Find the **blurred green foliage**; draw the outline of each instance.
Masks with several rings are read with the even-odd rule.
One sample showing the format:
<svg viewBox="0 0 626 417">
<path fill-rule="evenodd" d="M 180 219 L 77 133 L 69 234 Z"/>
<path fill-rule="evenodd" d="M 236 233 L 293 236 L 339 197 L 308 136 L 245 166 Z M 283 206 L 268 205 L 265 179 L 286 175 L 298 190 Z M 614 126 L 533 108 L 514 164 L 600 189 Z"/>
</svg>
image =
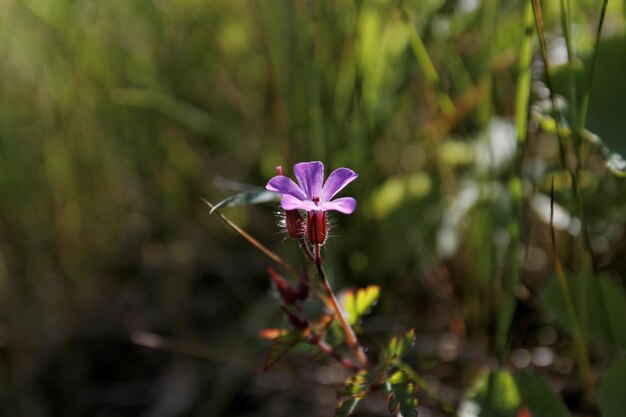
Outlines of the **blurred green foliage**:
<svg viewBox="0 0 626 417">
<path fill-rule="evenodd" d="M 377 336 L 417 326 L 417 346 L 412 365 L 445 387 L 445 401 L 458 402 L 489 358 L 497 357 L 501 366 L 536 366 L 558 381 L 565 399 L 582 391 L 572 367 L 571 328 L 561 320 L 563 300 L 551 289 L 550 184 L 557 177 L 555 225 L 559 254 L 568 274 L 582 270 L 592 289 L 597 278 L 592 269 L 602 272 L 602 282 L 586 297 L 583 286 L 574 295 L 595 372 L 601 374 L 624 345 L 606 343 L 605 330 L 620 325 L 604 313 L 624 311 L 626 184 L 607 170 L 605 147 L 624 156 L 624 76 L 626 69 L 624 3 L 610 1 L 592 85 L 586 138 L 581 145 L 580 208 L 561 165 L 536 34 L 525 38 L 526 2 L 519 0 L 356 0 L 314 1 L 260 0 L 217 2 L 194 0 L 0 0 L 0 410 L 7 415 L 106 415 L 137 415 L 139 408 L 111 405 L 110 395 L 89 397 L 84 384 L 98 380 L 95 391 L 136 380 L 155 381 L 187 357 L 164 353 L 156 360 L 129 342 L 134 331 L 153 331 L 212 347 L 203 366 L 174 374 L 194 387 L 188 397 L 179 397 L 180 415 L 294 415 L 295 410 L 332 410 L 333 380 L 319 374 L 310 377 L 312 403 L 258 382 L 272 376 L 255 374 L 264 356 L 255 331 L 281 319 L 277 307 L 267 295 L 266 259 L 232 234 L 207 209 L 200 197 L 216 202 L 250 185 L 263 186 L 279 164 L 288 171 L 295 161 L 323 160 L 328 170 L 347 165 L 361 175 L 349 190 L 360 202 L 355 215 L 338 217 L 325 253 L 334 287 L 381 285 L 380 303 L 363 327 L 373 346 Z M 568 65 L 559 1 L 542 1 L 548 48 L 564 124 L 573 113 L 568 88 L 583 92 L 602 2 L 572 0 L 570 17 L 576 58 Z M 297 249 L 277 236 L 272 205 L 228 209 L 228 216 L 299 267 Z M 520 117 L 517 86 L 523 74 L 530 75 L 528 134 L 517 138 L 515 119 Z M 512 360 L 539 347 L 548 347 L 558 359 L 545 366 Z M 594 268 L 585 265 L 579 243 L 586 229 Z M 526 38 L 534 50 L 529 68 L 517 67 Z M 135 354 L 147 361 L 145 372 L 125 362 Z M 546 325 L 559 335 L 548 343 L 539 336 Z M 111 360 L 110 370 L 93 370 L 88 365 L 102 360 Z M 144 407 L 157 407 L 162 394 L 152 394 Z M 567 404 L 576 411 L 590 406 L 572 400 Z M 282 402 L 264 401 L 269 394 L 283 396 Z M 298 380 L 286 370 L 280 378 Z M 88 398 L 76 406 L 73 396 Z M 509 373 L 498 374 L 514 385 Z M 311 387 L 323 380 L 319 393 Z"/>
</svg>

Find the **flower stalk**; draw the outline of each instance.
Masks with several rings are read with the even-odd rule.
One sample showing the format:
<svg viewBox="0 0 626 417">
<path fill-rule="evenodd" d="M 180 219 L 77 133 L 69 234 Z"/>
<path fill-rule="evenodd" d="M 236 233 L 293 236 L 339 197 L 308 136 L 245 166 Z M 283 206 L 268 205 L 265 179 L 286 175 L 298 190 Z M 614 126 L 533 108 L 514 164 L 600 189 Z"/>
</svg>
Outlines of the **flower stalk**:
<svg viewBox="0 0 626 417">
<path fill-rule="evenodd" d="M 337 299 L 334 294 L 326 277 L 322 264 L 320 253 L 320 245 L 314 245 L 315 254 L 314 263 L 320 278 L 321 283 L 336 317 L 341 325 L 346 336 L 346 342 L 354 352 L 360 364 L 366 368 L 368 365 L 368 361 L 363 349 L 358 341 L 355 333 L 345 316 L 340 307 Z"/>
</svg>

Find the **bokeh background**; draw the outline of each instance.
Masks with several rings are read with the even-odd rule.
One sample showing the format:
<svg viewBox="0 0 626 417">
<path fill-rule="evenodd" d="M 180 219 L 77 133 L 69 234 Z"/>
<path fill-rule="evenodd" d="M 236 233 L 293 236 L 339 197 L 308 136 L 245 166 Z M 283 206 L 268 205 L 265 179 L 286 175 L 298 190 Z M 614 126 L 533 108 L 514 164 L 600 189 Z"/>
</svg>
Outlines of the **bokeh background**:
<svg viewBox="0 0 626 417">
<path fill-rule="evenodd" d="M 561 165 L 536 30 L 527 20 L 530 2 L 516 0 L 203 1 L 199 0 L 0 0 L 0 414 L 8 416 L 331 416 L 344 373 L 333 364 L 295 353 L 269 372 L 261 372 L 266 344 L 256 336 L 259 329 L 284 325 L 265 270 L 273 263 L 211 215 L 202 198 L 215 202 L 253 185 L 262 187 L 281 164 L 289 175 L 295 162 L 321 159 L 328 170 L 348 165 L 361 176 L 342 193 L 356 197 L 360 205 L 352 216 L 336 215 L 324 258 L 335 289 L 380 284 L 382 300 L 362 325 L 364 344 L 374 346 L 412 326 L 418 328 L 411 363 L 446 403 L 459 404 L 484 369 L 497 365 L 543 375 L 575 415 L 597 415 L 597 409 L 583 402 L 572 333 L 552 270 L 549 219 L 551 179 L 555 182 L 557 210 L 554 223 L 561 259 L 572 284 L 596 383 L 624 347 L 626 183 L 605 165 L 610 152 L 624 153 L 626 47 L 624 1 L 609 4 L 592 85 L 578 188 L 581 208 L 571 198 L 569 177 Z M 575 57 L 569 64 L 559 1 L 543 1 L 543 18 L 554 83 L 564 115 L 583 99 L 602 1 L 572 0 L 570 16 Z M 300 269 L 305 264 L 295 245 L 276 229 L 276 203 L 223 209 L 224 214 Z M 578 244 L 585 229 L 597 274 L 589 274 Z M 445 415 L 436 402 L 422 392 L 422 417 Z M 383 400 L 364 404 L 360 415 L 388 415 Z M 529 76 L 529 107 L 518 103 L 522 76 Z M 533 47 L 530 65 L 522 68 L 524 44 Z"/>
</svg>

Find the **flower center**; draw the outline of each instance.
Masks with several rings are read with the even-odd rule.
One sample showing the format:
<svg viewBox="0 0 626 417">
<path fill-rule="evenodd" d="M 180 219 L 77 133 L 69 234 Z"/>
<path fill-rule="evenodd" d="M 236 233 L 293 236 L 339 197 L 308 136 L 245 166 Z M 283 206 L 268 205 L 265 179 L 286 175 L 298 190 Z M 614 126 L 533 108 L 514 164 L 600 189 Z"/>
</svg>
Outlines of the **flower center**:
<svg viewBox="0 0 626 417">
<path fill-rule="evenodd" d="M 312 199 L 313 203 L 314 202 L 317 206 L 320 200 L 320 198 L 316 196 L 315 195 Z"/>
</svg>

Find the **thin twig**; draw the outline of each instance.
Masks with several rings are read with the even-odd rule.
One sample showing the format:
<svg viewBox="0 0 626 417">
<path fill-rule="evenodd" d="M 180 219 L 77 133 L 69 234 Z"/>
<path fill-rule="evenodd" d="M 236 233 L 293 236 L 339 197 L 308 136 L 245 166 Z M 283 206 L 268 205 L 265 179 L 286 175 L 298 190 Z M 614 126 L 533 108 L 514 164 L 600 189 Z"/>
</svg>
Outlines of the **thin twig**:
<svg viewBox="0 0 626 417">
<path fill-rule="evenodd" d="M 136 331 L 131 334 L 131 340 L 134 344 L 154 349 L 162 350 L 184 355 L 198 358 L 218 363 L 223 363 L 250 372 L 255 372 L 256 368 L 250 363 L 241 360 L 239 356 L 234 355 L 230 352 L 218 350 L 193 341 L 176 339 L 162 336 L 154 333 Z"/>
<path fill-rule="evenodd" d="M 285 261 L 278 255 L 250 235 L 216 209 L 213 213 L 217 214 L 220 219 L 229 227 L 245 239 L 251 244 L 258 249 L 275 262 L 280 265 L 292 275 L 296 280 L 300 279 L 299 274 Z M 214 204 L 203 198 L 202 200 L 212 209 L 214 208 Z"/>
<path fill-rule="evenodd" d="M 291 276 L 297 280 L 301 278 L 297 272 L 282 258 L 250 235 L 220 212 L 214 209 L 215 206 L 210 202 L 203 198 L 202 200 L 209 206 L 213 213 L 217 214 L 220 219 L 229 227 L 241 236 L 251 244 L 290 273 Z M 331 307 L 329 300 L 320 292 L 313 287 L 313 291 L 320 300 L 327 306 Z M 312 255 L 308 257 L 314 262 Z"/>
</svg>

